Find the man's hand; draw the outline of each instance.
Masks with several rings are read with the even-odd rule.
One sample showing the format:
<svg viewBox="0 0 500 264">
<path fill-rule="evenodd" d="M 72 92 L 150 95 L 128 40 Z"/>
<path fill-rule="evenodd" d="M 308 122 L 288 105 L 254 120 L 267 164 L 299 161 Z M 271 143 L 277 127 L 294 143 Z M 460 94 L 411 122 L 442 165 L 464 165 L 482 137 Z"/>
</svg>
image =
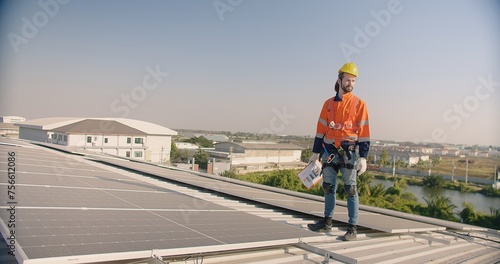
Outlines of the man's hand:
<svg viewBox="0 0 500 264">
<path fill-rule="evenodd" d="M 356 169 L 358 173 L 358 176 L 362 174 L 366 171 L 367 167 L 367 163 L 366 158 L 362 157 L 357 160 Z"/>
<path fill-rule="evenodd" d="M 319 156 L 319 153 L 315 153 L 313 152 L 310 158 L 309 163 L 313 162 L 317 160 L 318 160 Z"/>
</svg>

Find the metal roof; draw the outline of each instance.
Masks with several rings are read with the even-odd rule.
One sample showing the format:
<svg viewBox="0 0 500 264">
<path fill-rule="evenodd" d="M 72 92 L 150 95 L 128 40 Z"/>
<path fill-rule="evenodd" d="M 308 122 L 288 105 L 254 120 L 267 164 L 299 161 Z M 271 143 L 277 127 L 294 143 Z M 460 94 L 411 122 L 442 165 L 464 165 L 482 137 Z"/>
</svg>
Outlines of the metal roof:
<svg viewBox="0 0 500 264">
<path fill-rule="evenodd" d="M 294 144 L 288 143 L 250 143 L 230 142 L 221 142 L 214 145 L 217 150 L 217 146 L 230 144 L 231 145 L 236 145 L 241 147 L 245 149 L 249 149 L 270 150 L 300 150 L 305 149 L 302 147 Z"/>
<path fill-rule="evenodd" d="M 72 155 L 72 150 L 63 146 L 52 147 L 66 151 L 60 152 L 16 140 L 0 139 L 0 171 L 7 171 L 7 152 L 16 152 L 17 183 L 16 226 L 18 261 L 24 263 L 83 263 L 184 263 L 189 260 L 207 263 L 448 263 L 497 263 L 500 258 L 500 231 L 360 205 L 360 219 L 357 241 L 344 242 L 339 239 L 345 232 L 347 220 L 345 202 L 338 201 L 335 214 L 334 228 L 327 234 L 307 231 L 306 224 L 321 218 L 323 198 L 225 178 L 142 162 L 123 160 L 82 150 Z M 8 185 L 3 177 L 0 183 L 0 229 L 6 241 L 9 235 L 6 192 Z M 6 251 L 0 251 L 0 260 L 5 259 Z"/>
<path fill-rule="evenodd" d="M 100 120 L 88 119 L 80 121 L 53 129 L 51 131 L 58 132 L 74 134 L 99 134 L 101 133 L 111 135 L 146 135 L 146 133 L 142 131 L 112 120 Z"/>
<path fill-rule="evenodd" d="M 63 127 L 63 130 L 68 129 L 73 124 L 83 121 L 90 121 L 87 123 L 80 123 L 71 129 L 82 130 L 88 129 L 90 133 L 96 129 L 100 132 L 110 128 L 110 126 L 104 126 L 102 122 L 118 122 L 115 124 L 121 124 L 121 126 L 126 126 L 131 127 L 128 129 L 134 129 L 140 131 L 144 134 L 157 135 L 177 135 L 177 132 L 168 128 L 152 123 L 138 120 L 123 118 L 86 118 L 64 117 L 54 117 L 50 118 L 45 118 L 29 120 L 20 123 L 16 123 L 16 126 L 23 127 L 45 130 L 55 130 Z M 87 126 L 92 123 L 92 124 L 97 126 L 93 127 Z M 101 123 L 94 124 L 97 120 Z"/>
</svg>

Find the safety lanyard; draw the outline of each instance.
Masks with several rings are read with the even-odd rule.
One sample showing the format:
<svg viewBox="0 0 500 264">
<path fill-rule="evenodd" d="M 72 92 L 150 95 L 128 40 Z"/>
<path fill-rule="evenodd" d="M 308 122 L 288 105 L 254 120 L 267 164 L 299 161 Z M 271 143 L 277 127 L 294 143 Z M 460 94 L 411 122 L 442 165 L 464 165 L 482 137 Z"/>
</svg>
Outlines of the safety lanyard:
<svg viewBox="0 0 500 264">
<path fill-rule="evenodd" d="M 333 153 L 330 154 L 324 144 L 323 142 L 322 145 L 326 155 L 327 155 L 327 163 L 331 163 L 335 157 L 336 155 Z"/>
</svg>

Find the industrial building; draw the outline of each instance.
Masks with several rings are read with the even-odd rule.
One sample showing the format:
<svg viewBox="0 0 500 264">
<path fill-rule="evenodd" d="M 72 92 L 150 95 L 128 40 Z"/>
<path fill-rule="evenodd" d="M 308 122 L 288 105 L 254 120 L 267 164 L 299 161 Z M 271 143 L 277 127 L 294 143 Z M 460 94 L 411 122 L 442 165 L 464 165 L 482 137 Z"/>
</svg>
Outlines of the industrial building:
<svg viewBox="0 0 500 264">
<path fill-rule="evenodd" d="M 215 144 L 215 150 L 212 152 L 208 152 L 213 156 L 227 156 L 230 160 L 231 168 L 237 172 L 242 173 L 247 172 L 273 170 L 277 168 L 284 168 L 288 169 L 297 168 L 303 168 L 306 164 L 300 160 L 303 147 L 288 143 L 264 142 L 252 142 L 234 141 L 232 142 L 221 142 Z"/>
<path fill-rule="evenodd" d="M 3 116 L 1 117 L 0 118 L 0 136 L 3 137 L 11 138 L 15 139 L 19 138 L 19 127 L 18 127 L 13 124 L 21 122 L 26 121 L 26 118 L 17 116 Z"/>
<path fill-rule="evenodd" d="M 42 142 L 71 147 L 80 148 L 91 151 L 112 155 L 160 163 L 168 162 L 170 158 L 171 142 L 172 136 L 177 135 L 177 132 L 165 127 L 155 124 L 143 121 L 123 118 L 84 118 L 55 117 L 51 118 L 46 118 L 30 120 L 16 124 L 19 128 L 19 139 Z"/>
</svg>

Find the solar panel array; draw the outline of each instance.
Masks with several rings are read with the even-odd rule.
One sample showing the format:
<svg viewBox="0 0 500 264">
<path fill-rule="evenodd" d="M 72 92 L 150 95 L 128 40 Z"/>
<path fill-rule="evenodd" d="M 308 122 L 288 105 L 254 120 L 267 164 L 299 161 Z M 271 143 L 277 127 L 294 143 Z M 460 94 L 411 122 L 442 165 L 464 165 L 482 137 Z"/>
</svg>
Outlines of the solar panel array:
<svg viewBox="0 0 500 264">
<path fill-rule="evenodd" d="M 275 245 L 295 243 L 308 238 L 314 239 L 319 234 L 226 207 L 165 188 L 96 166 L 82 158 L 60 153 L 33 145 L 15 146 L 0 143 L 0 172 L 5 175 L 0 182 L 0 229 L 6 241 L 13 245 L 17 260 L 26 263 L 33 261 L 67 261 L 82 262 L 151 257 L 158 249 L 163 254 L 208 252 L 214 250 L 246 248 L 250 246 Z M 9 183 L 7 175 L 9 168 L 15 168 L 15 183 Z M 190 174 L 158 168 L 173 177 Z M 16 186 L 12 199 L 8 195 L 10 186 Z M 10 164 L 8 159 L 13 152 L 15 157 L 15 162 Z M 15 226 L 9 225 L 9 221 L 14 218 Z M 8 239 L 12 231 L 16 239 Z M 14 210 L 7 210 L 13 206 Z"/>
<path fill-rule="evenodd" d="M 324 205 L 321 197 L 313 198 L 306 198 L 306 195 L 294 194 L 287 192 L 283 193 L 275 188 L 257 187 L 253 184 L 239 183 L 219 176 L 203 175 L 182 171 L 178 171 L 163 167 L 141 162 L 132 162 L 124 160 L 110 159 L 103 157 L 95 159 L 121 167 L 136 171 L 140 171 L 158 177 L 227 194 L 234 196 L 300 212 L 317 216 L 323 217 Z M 390 233 L 403 233 L 445 230 L 446 228 L 442 226 L 404 219 L 397 220 L 393 217 L 365 210 L 359 210 L 358 225 Z M 348 223 L 347 207 L 340 202 L 335 208 L 333 220 Z"/>
</svg>

